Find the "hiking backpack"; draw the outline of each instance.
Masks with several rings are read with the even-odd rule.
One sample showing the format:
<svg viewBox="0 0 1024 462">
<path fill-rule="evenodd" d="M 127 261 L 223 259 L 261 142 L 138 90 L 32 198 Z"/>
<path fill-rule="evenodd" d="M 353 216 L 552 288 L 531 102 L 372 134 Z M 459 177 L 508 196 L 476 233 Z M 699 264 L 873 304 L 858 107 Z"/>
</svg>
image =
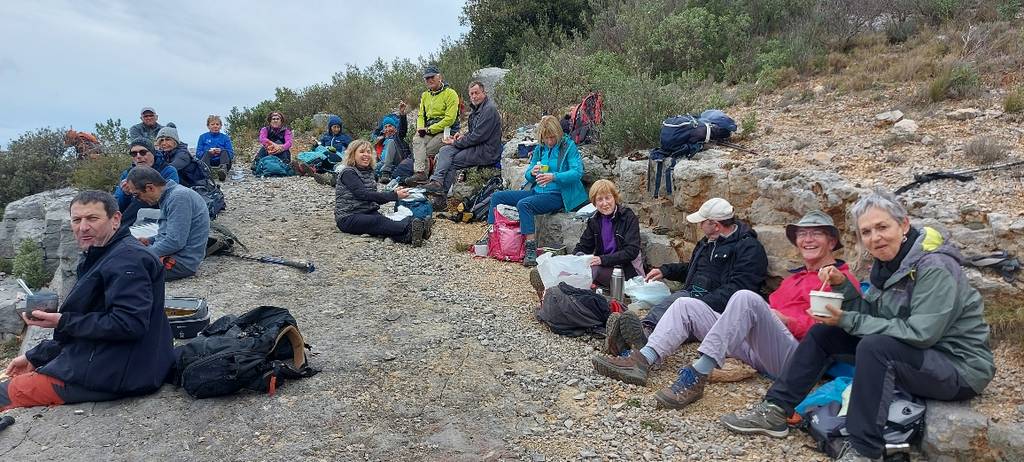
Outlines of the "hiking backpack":
<svg viewBox="0 0 1024 462">
<path fill-rule="evenodd" d="M 603 100 L 603 96 L 600 92 L 592 91 L 577 105 L 571 109 L 569 116 L 570 121 L 569 126 L 569 136 L 578 144 L 585 144 L 591 142 L 593 135 L 592 131 L 594 127 L 603 123 L 602 114 Z"/>
<path fill-rule="evenodd" d="M 548 288 L 545 292 L 541 306 L 536 315 L 539 320 L 547 325 L 554 334 L 575 337 L 587 334 L 604 334 L 604 329 L 611 311 L 608 301 L 604 297 L 589 290 L 577 288 L 569 285 L 562 281 L 556 286 Z"/>
<path fill-rule="evenodd" d="M 885 443 L 885 460 L 906 460 L 905 456 L 909 453 L 911 444 L 915 444 L 923 434 L 926 408 L 925 404 L 919 399 L 897 390 L 889 406 L 887 419 L 882 432 Z M 838 415 L 842 407 L 842 401 L 832 401 L 823 405 L 809 407 L 801 417 L 806 424 L 806 430 L 815 441 L 819 450 L 832 457 L 838 457 L 848 438 L 845 415 Z"/>
<path fill-rule="evenodd" d="M 215 178 L 209 166 L 204 162 L 198 161 L 194 161 L 205 174 L 206 179 L 193 185 L 191 189 L 199 194 L 203 199 L 207 206 L 210 219 L 215 219 L 219 213 L 226 208 L 225 196 L 214 178 Z"/>
<path fill-rule="evenodd" d="M 648 187 L 653 197 L 657 198 L 660 194 L 661 185 L 663 178 L 666 188 L 666 194 L 672 194 L 672 171 L 679 157 L 689 159 L 704 149 L 704 145 L 712 141 L 727 140 L 737 128 L 735 121 L 721 110 L 709 109 L 696 116 L 687 114 L 668 117 L 663 121 L 660 134 L 660 147 L 651 151 L 649 159 L 648 178 Z M 670 158 L 668 169 L 664 168 L 665 160 Z"/>
<path fill-rule="evenodd" d="M 262 177 L 283 176 L 293 176 L 294 172 L 290 165 L 287 164 L 275 155 L 267 155 L 254 162 L 252 169 L 254 175 Z"/>
<path fill-rule="evenodd" d="M 175 348 L 175 361 L 171 377 L 173 384 L 183 388 L 193 398 L 206 398 L 232 394 L 242 389 L 272 394 L 287 380 L 312 376 L 320 371 L 308 365 L 305 350 L 310 348 L 304 341 L 294 318 L 286 309 L 270 306 L 260 306 L 240 316 L 229 315 L 222 317 L 201 331 L 197 339 Z"/>
<path fill-rule="evenodd" d="M 464 198 L 455 213 L 451 215 L 451 219 L 458 223 L 465 223 L 486 221 L 489 209 L 491 196 L 497 191 L 502 190 L 502 179 L 499 174 L 488 180 L 478 191 L 471 196 Z"/>
</svg>

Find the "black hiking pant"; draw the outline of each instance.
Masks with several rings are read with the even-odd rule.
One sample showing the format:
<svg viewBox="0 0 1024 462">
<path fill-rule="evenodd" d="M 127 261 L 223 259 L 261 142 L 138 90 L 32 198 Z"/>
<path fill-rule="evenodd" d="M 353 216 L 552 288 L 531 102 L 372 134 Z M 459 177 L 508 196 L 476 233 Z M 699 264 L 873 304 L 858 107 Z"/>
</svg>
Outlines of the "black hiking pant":
<svg viewBox="0 0 1024 462">
<path fill-rule="evenodd" d="M 897 387 L 907 393 L 918 397 L 950 401 L 970 399 L 977 394 L 961 377 L 945 354 L 933 349 L 918 349 L 887 335 L 869 335 L 862 338 L 851 335 L 841 328 L 817 324 L 810 329 L 793 354 L 783 374 L 768 390 L 766 400 L 781 407 L 788 415 L 792 414 L 796 405 L 804 399 L 836 357 L 854 355 L 855 372 L 846 423 L 851 445 L 864 456 L 876 458 L 883 456 L 885 445 L 882 433 L 894 392 Z"/>
<path fill-rule="evenodd" d="M 394 241 L 404 243 L 409 242 L 409 235 L 408 230 L 412 221 L 411 217 L 399 221 L 395 221 L 375 212 L 376 213 L 357 214 L 353 214 L 343 217 L 335 222 L 340 230 L 346 233 L 359 235 L 366 234 L 378 236 L 391 237 Z"/>
</svg>

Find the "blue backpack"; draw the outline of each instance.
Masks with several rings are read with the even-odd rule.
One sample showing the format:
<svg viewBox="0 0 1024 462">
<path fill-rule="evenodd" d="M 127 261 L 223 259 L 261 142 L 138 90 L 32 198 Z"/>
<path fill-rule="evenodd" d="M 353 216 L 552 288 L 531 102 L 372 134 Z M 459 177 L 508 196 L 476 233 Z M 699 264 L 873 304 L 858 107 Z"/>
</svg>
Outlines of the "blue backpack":
<svg viewBox="0 0 1024 462">
<path fill-rule="evenodd" d="M 294 171 L 292 170 L 291 166 L 285 163 L 278 157 L 272 155 L 268 155 L 259 159 L 253 166 L 253 171 L 254 175 L 262 177 L 279 176 L 290 176 L 294 175 Z"/>
<path fill-rule="evenodd" d="M 415 200 L 401 200 L 396 202 L 395 207 L 396 211 L 398 206 L 405 206 L 411 210 L 414 218 L 425 219 L 430 218 L 433 213 L 433 208 L 430 202 L 425 199 L 417 199 Z"/>
<path fill-rule="evenodd" d="M 668 117 L 663 122 L 660 135 L 660 147 L 651 151 L 648 184 L 654 198 L 659 196 L 663 176 L 667 194 L 672 194 L 672 171 L 679 157 L 689 159 L 702 150 L 707 142 L 728 139 L 737 128 L 735 121 L 721 110 L 709 109 L 696 116 L 687 114 Z M 668 168 L 663 168 L 666 158 L 671 158 Z"/>
</svg>

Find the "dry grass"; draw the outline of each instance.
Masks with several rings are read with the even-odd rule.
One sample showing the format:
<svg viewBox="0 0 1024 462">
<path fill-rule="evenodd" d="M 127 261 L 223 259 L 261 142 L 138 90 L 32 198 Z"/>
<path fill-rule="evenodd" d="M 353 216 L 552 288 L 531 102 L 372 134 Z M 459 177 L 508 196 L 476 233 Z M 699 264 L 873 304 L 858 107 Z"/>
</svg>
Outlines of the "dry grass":
<svg viewBox="0 0 1024 462">
<path fill-rule="evenodd" d="M 1009 152 L 1009 148 L 1005 145 L 999 142 L 995 137 L 989 136 L 979 136 L 971 139 L 965 146 L 964 151 L 966 157 L 981 165 L 991 164 L 1003 161 L 1008 157 Z"/>
</svg>

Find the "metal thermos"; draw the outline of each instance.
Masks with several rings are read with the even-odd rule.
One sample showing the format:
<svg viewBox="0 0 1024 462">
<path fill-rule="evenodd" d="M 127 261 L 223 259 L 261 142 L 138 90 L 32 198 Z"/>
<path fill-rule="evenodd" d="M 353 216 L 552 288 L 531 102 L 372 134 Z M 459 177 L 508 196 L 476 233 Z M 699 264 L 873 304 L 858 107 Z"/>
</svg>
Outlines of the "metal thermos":
<svg viewBox="0 0 1024 462">
<path fill-rule="evenodd" d="M 623 291 L 624 277 L 623 270 L 619 267 L 615 267 L 612 273 L 610 287 L 611 296 L 612 298 L 621 302 L 624 301 L 623 296 Z"/>
</svg>

